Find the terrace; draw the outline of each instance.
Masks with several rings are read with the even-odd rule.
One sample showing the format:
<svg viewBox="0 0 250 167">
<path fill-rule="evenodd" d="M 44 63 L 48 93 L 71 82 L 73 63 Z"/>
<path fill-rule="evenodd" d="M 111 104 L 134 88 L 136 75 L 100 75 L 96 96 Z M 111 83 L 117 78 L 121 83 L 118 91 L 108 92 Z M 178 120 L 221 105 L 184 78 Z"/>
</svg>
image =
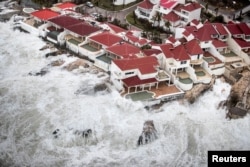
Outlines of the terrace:
<svg viewBox="0 0 250 167">
<path fill-rule="evenodd" d="M 142 101 L 156 99 L 174 99 L 178 98 L 184 94 L 184 92 L 182 91 L 174 85 L 169 85 L 165 83 L 167 82 L 161 82 L 158 84 L 158 88 L 154 87 L 148 88 L 130 88 L 130 92 L 132 92 L 133 93 L 128 93 L 128 89 L 126 88 L 125 87 L 125 92 L 121 93 L 127 98 L 129 98 L 133 100 L 134 101 Z"/>
<path fill-rule="evenodd" d="M 231 52 L 223 54 L 222 54 L 225 58 L 225 63 L 228 63 L 226 64 L 236 62 L 241 62 L 242 60 L 242 58 L 238 56 L 238 55 L 231 51 Z"/>
<path fill-rule="evenodd" d="M 206 70 L 201 67 L 195 67 L 194 70 L 195 68 L 195 73 L 197 77 L 198 82 L 199 81 L 204 81 L 202 80 L 206 81 L 205 80 L 210 82 L 212 78 L 212 77 Z"/>
<path fill-rule="evenodd" d="M 190 77 L 190 75 L 185 71 L 181 71 L 183 72 L 179 72 L 177 75 L 179 83 L 180 84 L 178 84 L 181 89 L 186 90 L 190 90 L 193 86 L 193 81 Z"/>
<path fill-rule="evenodd" d="M 87 44 L 81 45 L 81 47 L 91 52 L 95 52 L 99 50 L 98 49 L 94 47 L 92 47 L 91 44 L 90 46 L 88 42 Z"/>
<path fill-rule="evenodd" d="M 36 28 L 37 28 L 43 24 L 44 23 L 36 21 L 34 18 L 27 18 L 25 21 L 25 23 Z"/>
<path fill-rule="evenodd" d="M 210 53 L 209 52 L 205 52 L 203 56 L 203 59 L 210 65 L 208 66 L 219 64 L 223 64 L 223 62 L 216 57 Z"/>
<path fill-rule="evenodd" d="M 97 57 L 97 59 L 102 61 L 108 64 L 111 64 L 112 59 L 108 56 L 107 55 L 105 52 L 103 55 Z"/>
</svg>

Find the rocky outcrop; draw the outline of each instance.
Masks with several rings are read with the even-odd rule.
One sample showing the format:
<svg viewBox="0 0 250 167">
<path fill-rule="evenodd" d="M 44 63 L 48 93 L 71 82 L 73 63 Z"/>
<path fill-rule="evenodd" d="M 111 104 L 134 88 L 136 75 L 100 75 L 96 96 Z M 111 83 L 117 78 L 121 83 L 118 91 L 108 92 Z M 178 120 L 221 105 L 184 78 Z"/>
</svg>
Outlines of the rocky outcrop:
<svg viewBox="0 0 250 167">
<path fill-rule="evenodd" d="M 43 68 L 39 71 L 35 71 L 37 72 L 33 71 L 28 73 L 28 75 L 33 76 L 43 76 L 49 72 L 48 68 L 46 67 Z"/>
<path fill-rule="evenodd" d="M 85 68 L 88 68 L 89 66 L 87 62 L 85 60 L 81 59 L 77 59 L 77 60 L 69 64 L 65 67 L 66 70 L 71 71 L 72 71 L 79 68 L 81 66 Z"/>
<path fill-rule="evenodd" d="M 190 90 L 185 93 L 184 97 L 188 102 L 192 104 L 193 103 L 194 103 L 197 98 L 203 93 L 207 90 L 212 88 L 216 78 L 214 77 L 213 77 L 210 83 L 211 84 L 201 84 L 201 83 L 196 85 Z"/>
<path fill-rule="evenodd" d="M 152 120 L 147 120 L 149 121 L 145 121 L 143 128 L 142 134 L 140 135 L 138 140 L 137 143 L 138 146 L 146 144 L 155 140 L 158 138 L 156 129 L 155 128 L 154 124 Z"/>
<path fill-rule="evenodd" d="M 77 130 L 73 133 L 78 136 L 82 136 L 84 138 L 88 138 L 92 136 L 92 130 L 90 129 L 85 129 L 87 130 L 79 131 L 81 130 Z M 57 129 L 53 131 L 52 134 L 54 137 L 55 138 L 59 138 L 60 137 L 62 132 L 61 133 L 60 129 Z"/>
<path fill-rule="evenodd" d="M 94 92 L 106 91 L 108 88 L 106 84 L 105 83 L 101 83 L 94 86 Z"/>
<path fill-rule="evenodd" d="M 65 61 L 60 59 L 58 60 L 52 61 L 49 65 L 54 67 L 55 66 L 60 66 L 64 64 L 65 62 Z"/>
<path fill-rule="evenodd" d="M 243 117 L 248 113 L 250 112 L 250 72 L 249 70 L 245 70 L 240 74 L 242 75 L 241 79 L 232 86 L 230 94 L 228 98 L 225 103 L 228 109 L 227 117 L 232 118 L 239 118 Z"/>
</svg>

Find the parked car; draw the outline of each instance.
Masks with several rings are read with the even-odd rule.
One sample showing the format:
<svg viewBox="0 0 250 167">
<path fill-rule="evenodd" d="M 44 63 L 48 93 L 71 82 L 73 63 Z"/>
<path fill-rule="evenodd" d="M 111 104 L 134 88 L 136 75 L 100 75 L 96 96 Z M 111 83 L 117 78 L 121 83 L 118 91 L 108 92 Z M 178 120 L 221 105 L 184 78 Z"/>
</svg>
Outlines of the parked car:
<svg viewBox="0 0 250 167">
<path fill-rule="evenodd" d="M 89 0 L 87 3 L 86 1 L 86 6 L 90 7 L 91 8 L 95 7 L 94 6 Z"/>
<path fill-rule="evenodd" d="M 96 13 L 91 13 L 90 16 L 91 16 L 95 19 L 98 19 L 100 16 L 100 14 Z"/>
</svg>

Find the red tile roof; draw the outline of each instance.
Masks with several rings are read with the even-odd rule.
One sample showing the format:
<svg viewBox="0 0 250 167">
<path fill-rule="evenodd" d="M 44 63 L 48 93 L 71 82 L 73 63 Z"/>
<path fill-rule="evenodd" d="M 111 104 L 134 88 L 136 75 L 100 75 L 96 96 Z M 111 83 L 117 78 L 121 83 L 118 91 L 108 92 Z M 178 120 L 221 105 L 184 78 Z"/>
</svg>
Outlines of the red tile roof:
<svg viewBox="0 0 250 167">
<path fill-rule="evenodd" d="M 171 36 L 168 38 L 166 39 L 173 44 L 177 42 L 177 40 L 172 36 Z"/>
<path fill-rule="evenodd" d="M 196 26 L 200 24 L 200 21 L 196 20 L 198 19 L 194 19 L 190 22 L 195 25 L 196 25 Z"/>
<path fill-rule="evenodd" d="M 201 5 L 195 2 L 193 2 L 183 5 L 184 4 L 179 4 L 173 9 L 179 12 L 181 12 L 183 10 L 190 12 L 191 12 L 200 8 L 201 8 Z"/>
<path fill-rule="evenodd" d="M 213 24 L 215 28 L 218 32 L 220 35 L 228 35 L 228 33 L 225 28 L 223 24 L 221 23 L 213 23 Z"/>
<path fill-rule="evenodd" d="M 235 42 L 242 48 L 250 48 L 250 42 L 248 42 L 239 38 L 234 38 Z"/>
<path fill-rule="evenodd" d="M 130 41 L 134 43 L 140 40 L 138 39 L 140 38 L 133 36 L 135 35 L 126 34 L 126 36 L 128 39 Z"/>
<path fill-rule="evenodd" d="M 84 21 L 81 21 L 75 18 L 69 16 L 63 15 L 56 17 L 48 20 L 48 21 L 57 25 L 58 26 L 59 26 L 63 28 L 67 28 L 68 26 L 72 26 L 72 25 L 81 23 Z"/>
<path fill-rule="evenodd" d="M 157 70 L 154 68 L 159 65 L 156 57 L 152 56 L 147 56 L 145 57 L 136 58 L 130 59 L 121 59 L 113 60 L 114 63 L 123 71 L 131 70 L 135 70 L 137 69 L 139 70 L 141 74 L 148 74 L 155 73 Z"/>
<path fill-rule="evenodd" d="M 122 44 L 118 44 L 110 47 L 106 49 L 107 51 L 112 53 L 120 57 L 121 58 L 129 58 L 136 57 L 133 55 L 140 53 L 140 49 L 137 47 L 127 43 L 120 43 Z"/>
<path fill-rule="evenodd" d="M 104 32 L 104 33 L 99 34 L 89 37 L 89 39 L 98 43 L 102 45 L 104 45 L 108 47 L 109 47 L 122 41 L 122 38 L 114 34 L 108 32 Z"/>
<path fill-rule="evenodd" d="M 248 25 L 246 23 L 242 22 L 243 23 L 239 23 L 238 26 L 241 31 L 246 35 L 250 35 L 250 29 Z"/>
<path fill-rule="evenodd" d="M 193 33 L 196 38 L 200 40 L 198 41 L 207 41 L 212 40 L 212 36 L 215 35 L 219 35 L 212 25 L 213 24 L 205 24 L 204 26 L 199 29 L 198 29 L 196 33 Z"/>
<path fill-rule="evenodd" d="M 160 47 L 166 58 L 173 58 L 178 61 L 190 60 L 190 58 L 184 46 L 183 45 L 179 45 L 176 47 L 174 47 L 170 44 L 163 44 L 165 45 L 161 45 Z"/>
<path fill-rule="evenodd" d="M 180 18 L 175 12 L 171 11 L 172 12 L 167 13 L 169 14 L 163 15 L 163 19 L 167 20 L 171 22 L 175 22 L 179 20 L 180 20 Z"/>
<path fill-rule="evenodd" d="M 72 32 L 84 37 L 84 36 L 88 36 L 100 30 L 99 28 L 93 26 L 83 22 L 82 22 L 78 24 L 74 24 L 70 26 L 66 26 L 68 27 L 66 29 Z"/>
<path fill-rule="evenodd" d="M 190 55 L 194 55 L 203 54 L 203 51 L 200 46 L 197 40 L 195 39 L 194 39 L 190 41 L 185 44 L 185 47 L 187 51 Z"/>
<path fill-rule="evenodd" d="M 154 78 L 147 79 L 141 80 L 138 76 L 134 76 L 134 77 L 127 78 L 122 80 L 125 85 L 125 86 L 130 87 L 137 86 L 145 84 L 153 83 L 157 83 L 157 80 Z"/>
<path fill-rule="evenodd" d="M 105 23 L 116 33 L 126 32 L 127 30 L 124 29 L 115 25 L 110 23 Z"/>
<path fill-rule="evenodd" d="M 52 18 L 59 16 L 60 14 L 49 9 L 44 9 L 36 11 L 35 11 L 30 14 L 33 15 L 35 17 L 39 18 L 41 20 L 45 21 Z"/>
<path fill-rule="evenodd" d="M 201 5 L 199 3 L 193 2 L 191 3 L 189 3 L 183 6 L 182 9 L 190 12 L 201 8 Z"/>
<path fill-rule="evenodd" d="M 149 42 L 144 38 L 140 38 L 142 39 L 139 39 L 138 43 L 142 46 L 143 45 L 145 45 Z"/>
<path fill-rule="evenodd" d="M 145 0 L 138 5 L 140 8 L 147 9 L 152 9 L 154 5 L 148 0 Z"/>
<path fill-rule="evenodd" d="M 178 4 L 176 0 L 161 0 L 160 2 L 160 6 L 162 6 L 164 8 L 171 9 Z"/>
<path fill-rule="evenodd" d="M 238 28 L 237 24 L 227 24 L 226 27 L 231 34 L 234 35 L 238 35 L 243 34 L 243 33 L 239 27 Z"/>
<path fill-rule="evenodd" d="M 216 48 L 227 48 L 228 46 L 225 42 L 218 40 L 213 40 L 212 43 L 215 47 Z"/>
<path fill-rule="evenodd" d="M 157 55 L 163 52 L 157 49 L 147 49 L 142 51 L 146 56 L 148 56 Z"/>
<path fill-rule="evenodd" d="M 182 34 L 186 37 L 187 37 L 192 34 L 188 31 L 186 29 Z"/>
<path fill-rule="evenodd" d="M 62 3 L 55 6 L 62 9 L 67 9 L 72 8 L 76 6 L 76 4 L 69 2 L 64 2 L 66 3 Z"/>
</svg>

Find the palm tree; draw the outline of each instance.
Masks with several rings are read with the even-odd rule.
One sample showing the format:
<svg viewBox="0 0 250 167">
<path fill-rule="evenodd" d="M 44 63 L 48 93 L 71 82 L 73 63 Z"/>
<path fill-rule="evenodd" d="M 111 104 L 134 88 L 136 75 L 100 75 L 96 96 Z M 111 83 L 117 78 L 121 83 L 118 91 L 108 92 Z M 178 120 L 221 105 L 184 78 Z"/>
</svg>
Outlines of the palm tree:
<svg viewBox="0 0 250 167">
<path fill-rule="evenodd" d="M 219 8 L 218 7 L 213 10 L 216 12 L 216 17 L 218 14 Z"/>
<path fill-rule="evenodd" d="M 169 21 L 165 21 L 165 25 L 168 29 L 168 31 L 170 31 L 170 27 L 171 25 Z"/>
<path fill-rule="evenodd" d="M 162 18 L 162 13 L 161 13 L 157 11 L 155 17 L 158 23 L 158 29 L 160 27 L 160 23 Z"/>
<path fill-rule="evenodd" d="M 138 23 L 136 21 L 136 16 L 135 11 L 133 11 L 133 14 L 134 24 Z"/>
<path fill-rule="evenodd" d="M 205 6 L 206 12 L 207 14 L 208 6 L 208 1 Z"/>
</svg>

